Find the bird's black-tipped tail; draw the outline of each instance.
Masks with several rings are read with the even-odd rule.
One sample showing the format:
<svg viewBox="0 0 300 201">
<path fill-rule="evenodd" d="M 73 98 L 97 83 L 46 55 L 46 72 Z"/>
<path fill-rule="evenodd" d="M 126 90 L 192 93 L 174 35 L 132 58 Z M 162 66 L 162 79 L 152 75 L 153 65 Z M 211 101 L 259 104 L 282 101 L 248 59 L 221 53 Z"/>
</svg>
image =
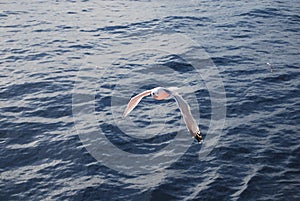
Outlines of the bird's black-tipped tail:
<svg viewBox="0 0 300 201">
<path fill-rule="evenodd" d="M 197 132 L 195 136 L 195 138 L 198 142 L 199 143 L 203 140 L 202 135 L 201 137 L 200 132 Z"/>
</svg>

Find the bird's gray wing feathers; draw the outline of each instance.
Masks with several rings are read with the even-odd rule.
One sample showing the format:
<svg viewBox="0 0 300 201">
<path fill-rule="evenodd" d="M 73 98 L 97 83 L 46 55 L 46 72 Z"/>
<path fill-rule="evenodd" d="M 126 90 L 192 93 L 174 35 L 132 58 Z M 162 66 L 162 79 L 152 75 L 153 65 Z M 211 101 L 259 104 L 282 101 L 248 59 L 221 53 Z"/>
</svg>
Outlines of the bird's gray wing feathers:
<svg viewBox="0 0 300 201">
<path fill-rule="evenodd" d="M 122 118 L 125 118 L 137 105 L 141 100 L 142 98 L 151 94 L 151 90 L 146 90 L 148 91 L 145 91 L 137 95 L 130 99 L 129 103 L 128 103 L 126 108 L 123 114 Z"/>
<path fill-rule="evenodd" d="M 198 135 L 200 135 L 200 130 L 196 121 L 193 117 L 191 113 L 191 112 L 190 108 L 188 104 L 178 93 L 173 91 L 172 94 L 176 101 L 178 105 L 183 118 L 185 123 L 186 123 L 186 126 L 191 134 L 195 137 Z"/>
</svg>

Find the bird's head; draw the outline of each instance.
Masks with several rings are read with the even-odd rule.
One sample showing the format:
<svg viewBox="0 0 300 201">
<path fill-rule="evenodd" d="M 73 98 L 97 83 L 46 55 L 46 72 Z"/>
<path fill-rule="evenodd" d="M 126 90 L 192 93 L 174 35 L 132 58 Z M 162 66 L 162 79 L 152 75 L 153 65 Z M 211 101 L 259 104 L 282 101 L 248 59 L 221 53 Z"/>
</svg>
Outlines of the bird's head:
<svg viewBox="0 0 300 201">
<path fill-rule="evenodd" d="M 151 92 L 151 96 L 155 98 L 156 97 L 159 95 L 160 91 L 160 87 L 156 87 L 158 88 L 154 88 Z"/>
<path fill-rule="evenodd" d="M 151 95 L 154 99 L 159 100 L 163 100 L 169 97 L 170 95 L 168 92 L 161 87 L 156 87 L 158 88 L 154 88 L 151 92 Z"/>
</svg>

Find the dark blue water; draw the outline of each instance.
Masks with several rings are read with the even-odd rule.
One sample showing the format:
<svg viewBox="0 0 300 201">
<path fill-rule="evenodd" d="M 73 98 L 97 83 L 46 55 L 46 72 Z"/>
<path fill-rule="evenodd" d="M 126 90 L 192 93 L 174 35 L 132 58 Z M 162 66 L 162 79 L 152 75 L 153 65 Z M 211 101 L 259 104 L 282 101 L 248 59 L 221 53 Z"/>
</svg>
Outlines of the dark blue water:
<svg viewBox="0 0 300 201">
<path fill-rule="evenodd" d="M 0 13 L 0 68 L 0 200 L 300 200 L 300 96 L 300 4 L 297 0 L 277 1 L 196 1 L 69 1 L 2 1 Z M 198 144 L 188 135 L 174 99 L 158 102 L 146 97 L 125 121 L 120 118 L 127 102 L 131 96 L 157 86 L 178 87 L 179 92 L 189 103 L 204 137 L 204 144 Z"/>
</svg>

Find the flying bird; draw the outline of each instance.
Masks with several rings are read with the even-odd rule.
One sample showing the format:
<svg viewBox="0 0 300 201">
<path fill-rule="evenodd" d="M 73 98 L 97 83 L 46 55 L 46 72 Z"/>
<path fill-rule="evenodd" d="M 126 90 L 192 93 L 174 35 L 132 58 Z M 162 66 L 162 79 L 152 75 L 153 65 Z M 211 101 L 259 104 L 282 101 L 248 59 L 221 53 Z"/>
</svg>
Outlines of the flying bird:
<svg viewBox="0 0 300 201">
<path fill-rule="evenodd" d="M 151 95 L 154 99 L 158 100 L 162 100 L 167 99 L 173 97 L 176 101 L 179 107 L 182 116 L 187 128 L 190 133 L 199 143 L 202 141 L 202 137 L 200 134 L 200 130 L 195 119 L 193 117 L 189 106 L 187 102 L 175 91 L 170 88 L 157 87 L 150 90 L 147 90 L 131 98 L 123 114 L 123 118 L 125 118 L 137 105 L 141 100 L 143 97 Z"/>
</svg>

